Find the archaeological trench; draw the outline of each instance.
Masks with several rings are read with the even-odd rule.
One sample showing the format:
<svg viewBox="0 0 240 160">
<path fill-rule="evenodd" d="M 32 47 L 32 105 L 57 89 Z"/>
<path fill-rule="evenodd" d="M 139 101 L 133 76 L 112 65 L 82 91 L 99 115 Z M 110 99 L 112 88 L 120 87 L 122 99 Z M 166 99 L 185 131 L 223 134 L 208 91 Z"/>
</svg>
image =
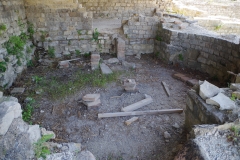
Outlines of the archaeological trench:
<svg viewBox="0 0 240 160">
<path fill-rule="evenodd" d="M 20 160 L 37 159 L 60 160 L 199 160 L 240 160 L 240 15 L 240 0 L 43 0 L 39 1 L 29 0 L 0 0 L 0 160 Z"/>
</svg>

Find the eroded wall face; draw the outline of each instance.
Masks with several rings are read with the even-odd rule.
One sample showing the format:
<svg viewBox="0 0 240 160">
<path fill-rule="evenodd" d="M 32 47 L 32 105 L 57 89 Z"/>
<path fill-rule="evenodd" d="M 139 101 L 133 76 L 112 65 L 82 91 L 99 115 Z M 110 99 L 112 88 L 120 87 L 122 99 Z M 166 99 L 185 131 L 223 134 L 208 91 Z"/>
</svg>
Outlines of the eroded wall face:
<svg viewBox="0 0 240 160">
<path fill-rule="evenodd" d="M 30 47 L 31 43 L 30 42 L 26 42 L 23 49 L 13 53 L 9 53 L 6 48 L 6 44 L 9 40 L 9 39 L 16 42 L 17 37 L 22 34 L 27 32 L 27 21 L 25 13 L 24 3 L 23 0 L 1 0 L 0 3 L 0 86 L 5 87 L 10 87 L 13 82 L 18 74 L 22 72 L 22 71 L 26 65 L 28 60 L 31 59 L 31 55 L 33 54 L 33 48 Z M 8 44 L 11 46 L 8 48 L 12 49 L 14 46 L 14 42 Z M 19 44 L 19 42 L 16 43 Z"/>
</svg>

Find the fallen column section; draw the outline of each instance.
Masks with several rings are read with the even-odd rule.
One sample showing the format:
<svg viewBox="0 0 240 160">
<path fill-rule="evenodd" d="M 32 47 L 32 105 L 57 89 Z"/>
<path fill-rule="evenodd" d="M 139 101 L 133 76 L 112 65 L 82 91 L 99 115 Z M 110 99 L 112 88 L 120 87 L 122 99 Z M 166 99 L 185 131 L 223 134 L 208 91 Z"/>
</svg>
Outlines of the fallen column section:
<svg viewBox="0 0 240 160">
<path fill-rule="evenodd" d="M 163 114 L 179 113 L 182 113 L 183 111 L 183 109 L 167 109 L 163 110 L 154 110 L 142 111 L 126 112 L 122 112 L 108 113 L 104 113 L 98 114 L 98 118 L 116 117 L 126 116 L 130 116 L 145 115 Z"/>
</svg>

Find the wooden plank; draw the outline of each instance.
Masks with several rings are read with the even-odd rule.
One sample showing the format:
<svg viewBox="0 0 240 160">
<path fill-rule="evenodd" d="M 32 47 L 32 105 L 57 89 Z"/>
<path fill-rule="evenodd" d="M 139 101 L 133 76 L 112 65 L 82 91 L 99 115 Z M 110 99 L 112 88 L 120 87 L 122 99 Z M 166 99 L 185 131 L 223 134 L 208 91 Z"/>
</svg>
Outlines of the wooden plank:
<svg viewBox="0 0 240 160">
<path fill-rule="evenodd" d="M 170 96 L 170 92 L 167 84 L 163 81 L 162 80 L 162 84 L 168 96 Z"/>
<path fill-rule="evenodd" d="M 135 110 L 140 108 L 153 102 L 153 98 L 152 100 L 151 96 L 145 94 L 145 98 L 147 98 L 138 102 L 128 106 L 121 109 L 121 111 L 126 112 L 134 111 Z"/>
<path fill-rule="evenodd" d="M 125 122 L 125 123 L 127 126 L 138 120 L 138 117 L 132 117 L 132 118 L 126 121 Z"/>
<path fill-rule="evenodd" d="M 180 113 L 184 112 L 183 111 L 183 109 L 167 109 L 163 110 L 155 110 L 141 111 L 127 112 L 123 112 L 107 113 L 102 113 L 98 114 L 98 118 L 116 117 L 127 116 L 131 116 L 146 115 L 162 114 Z"/>
</svg>

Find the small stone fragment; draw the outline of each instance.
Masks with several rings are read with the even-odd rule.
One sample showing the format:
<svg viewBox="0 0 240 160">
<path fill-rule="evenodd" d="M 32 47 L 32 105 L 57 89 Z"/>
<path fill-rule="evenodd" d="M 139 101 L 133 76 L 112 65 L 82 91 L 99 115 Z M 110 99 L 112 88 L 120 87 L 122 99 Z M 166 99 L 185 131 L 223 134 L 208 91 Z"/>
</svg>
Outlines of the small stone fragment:
<svg viewBox="0 0 240 160">
<path fill-rule="evenodd" d="M 22 94 L 25 90 L 25 88 L 14 88 L 11 92 L 11 94 Z"/>
<path fill-rule="evenodd" d="M 112 74 L 113 72 L 112 71 L 106 64 L 102 63 L 101 65 L 100 63 L 101 72 L 104 74 Z"/>
<path fill-rule="evenodd" d="M 132 117 L 132 118 L 126 121 L 125 122 L 125 123 L 127 126 L 138 120 L 138 117 Z"/>
<path fill-rule="evenodd" d="M 122 61 L 122 65 L 127 68 L 135 69 L 136 67 L 135 63 L 131 63 L 124 61 Z"/>
<path fill-rule="evenodd" d="M 83 101 L 84 104 L 88 107 L 97 107 L 101 105 L 101 102 L 99 98 L 98 100 L 97 100 L 93 102 L 87 102 Z"/>
<path fill-rule="evenodd" d="M 240 90 L 240 83 L 231 83 L 230 88 L 231 89 L 235 91 L 238 90 Z"/>
<path fill-rule="evenodd" d="M 175 123 L 172 127 L 175 127 L 173 128 L 179 129 L 181 127 L 177 124 L 179 123 Z"/>
<path fill-rule="evenodd" d="M 70 62 L 68 61 L 60 61 L 59 64 L 59 68 L 69 68 L 70 64 Z"/>
<path fill-rule="evenodd" d="M 56 137 L 55 133 L 52 131 L 48 131 L 44 128 L 41 128 L 41 135 L 53 135 L 51 139 L 55 139 Z"/>
<path fill-rule="evenodd" d="M 167 139 L 171 138 L 171 136 L 166 130 L 164 133 L 164 138 Z"/>
<path fill-rule="evenodd" d="M 82 97 L 84 98 L 82 98 L 84 101 L 91 102 L 98 100 L 100 98 L 100 94 L 88 94 Z"/>
<path fill-rule="evenodd" d="M 119 63 L 119 60 L 116 58 L 111 58 L 107 60 L 107 63 L 111 64 L 115 63 Z"/>
</svg>

